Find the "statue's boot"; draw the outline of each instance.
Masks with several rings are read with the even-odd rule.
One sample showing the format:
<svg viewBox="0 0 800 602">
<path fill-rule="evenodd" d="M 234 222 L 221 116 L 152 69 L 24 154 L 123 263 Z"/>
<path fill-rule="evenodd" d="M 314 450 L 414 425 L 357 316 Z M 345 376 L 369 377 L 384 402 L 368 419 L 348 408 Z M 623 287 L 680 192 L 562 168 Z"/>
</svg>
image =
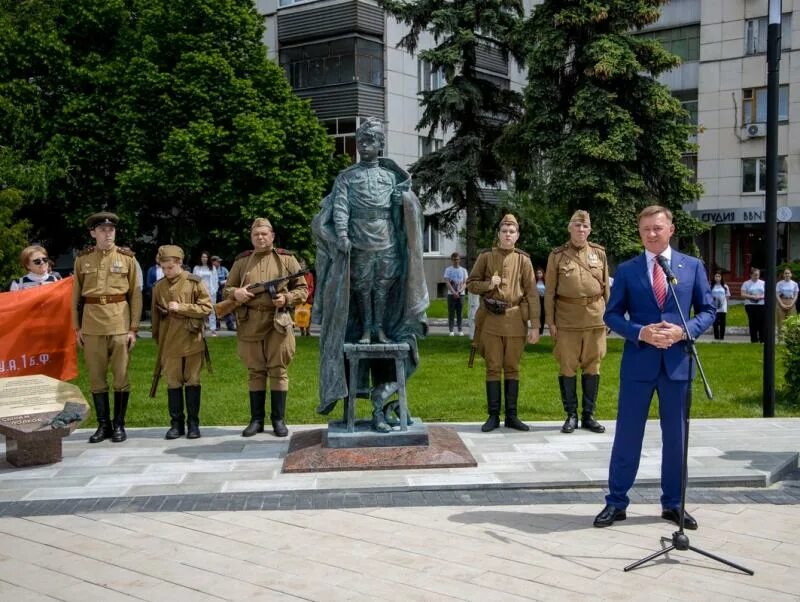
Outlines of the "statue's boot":
<svg viewBox="0 0 800 602">
<path fill-rule="evenodd" d="M 529 431 L 530 427 L 519 419 L 517 415 L 517 406 L 519 387 L 519 380 L 511 379 L 505 379 L 505 416 L 504 427 L 522 431 Z"/>
<path fill-rule="evenodd" d="M 184 402 L 183 395 L 183 387 L 176 388 L 167 388 L 168 405 L 168 409 L 170 417 L 171 426 L 165 435 L 165 439 L 172 440 L 180 437 L 185 434 L 184 420 L 185 420 L 183 409 Z"/>
<path fill-rule="evenodd" d="M 249 391 L 250 411 L 251 416 L 249 425 L 242 432 L 242 437 L 251 437 L 264 431 L 265 408 L 266 400 L 266 391 L 262 390 L 258 391 Z"/>
<path fill-rule="evenodd" d="M 200 438 L 201 434 L 199 430 L 199 415 L 201 399 L 201 385 L 185 386 L 187 418 L 187 439 L 193 439 Z"/>
<path fill-rule="evenodd" d="M 271 408 L 270 417 L 275 436 L 280 437 L 286 437 L 289 432 L 284 422 L 286 409 L 287 391 L 270 390 L 270 397 Z"/>
<path fill-rule="evenodd" d="M 562 433 L 573 433 L 578 426 L 578 421 L 577 410 L 578 406 L 577 391 L 577 377 L 573 376 L 571 377 L 559 375 L 559 385 L 563 407 L 567 415 L 567 417 L 561 429 Z"/>
<path fill-rule="evenodd" d="M 101 392 L 92 394 L 98 426 L 97 430 L 89 437 L 89 443 L 97 443 L 112 437 L 112 428 L 109 415 L 109 396 L 108 392 Z"/>
<path fill-rule="evenodd" d="M 500 381 L 486 381 L 486 389 L 488 412 L 489 416 L 487 420 L 481 427 L 482 432 L 489 432 L 497 429 L 500 425 L 499 417 L 501 402 L 501 385 Z"/>
<path fill-rule="evenodd" d="M 373 414 L 372 427 L 376 432 L 385 433 L 391 432 L 391 428 L 387 422 L 383 411 L 381 401 L 378 399 L 372 399 L 373 409 Z"/>
<path fill-rule="evenodd" d="M 125 430 L 125 420 L 129 398 L 129 391 L 114 391 L 114 412 L 112 442 L 123 442 L 128 438 Z"/>
<path fill-rule="evenodd" d="M 358 342 L 360 344 L 371 344 L 371 334 L 373 323 L 373 311 L 369 291 L 358 291 L 355 296 L 358 301 L 358 308 L 361 312 L 361 316 L 363 325 L 363 332 L 361 337 Z"/>
<path fill-rule="evenodd" d="M 583 397 L 582 404 L 582 411 L 581 428 L 589 430 L 596 433 L 601 433 L 605 432 L 605 427 L 594 419 L 593 414 L 596 407 L 596 403 L 599 387 L 600 374 L 582 374 L 582 393 Z"/>
</svg>

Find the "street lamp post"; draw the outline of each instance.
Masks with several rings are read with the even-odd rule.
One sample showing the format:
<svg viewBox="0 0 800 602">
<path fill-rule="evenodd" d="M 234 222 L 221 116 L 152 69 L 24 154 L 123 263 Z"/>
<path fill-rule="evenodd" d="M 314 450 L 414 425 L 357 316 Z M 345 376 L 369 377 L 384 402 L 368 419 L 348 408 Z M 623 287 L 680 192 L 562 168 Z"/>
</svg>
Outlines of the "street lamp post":
<svg viewBox="0 0 800 602">
<path fill-rule="evenodd" d="M 778 148 L 779 74 L 782 0 L 769 0 L 768 10 L 767 61 L 768 82 L 767 99 L 766 176 L 767 174 L 765 201 L 765 223 L 767 242 L 767 255 L 765 285 L 765 336 L 763 358 L 763 417 L 773 417 L 775 412 L 775 326 L 774 293 L 776 285 L 777 225 Z"/>
</svg>

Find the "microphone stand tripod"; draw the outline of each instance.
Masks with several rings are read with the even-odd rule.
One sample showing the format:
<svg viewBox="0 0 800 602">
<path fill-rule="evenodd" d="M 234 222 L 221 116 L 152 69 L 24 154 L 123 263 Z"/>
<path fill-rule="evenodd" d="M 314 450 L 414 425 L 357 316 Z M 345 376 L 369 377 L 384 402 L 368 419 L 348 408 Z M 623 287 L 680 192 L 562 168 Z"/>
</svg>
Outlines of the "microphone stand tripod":
<svg viewBox="0 0 800 602">
<path fill-rule="evenodd" d="M 686 491 L 688 480 L 688 458 L 690 415 L 692 400 L 691 380 L 688 384 L 685 398 L 683 456 L 681 491 L 681 499 L 679 517 L 679 530 L 673 533 L 671 538 L 661 536 L 662 549 L 625 567 L 623 571 L 627 572 L 674 550 L 683 551 L 690 550 L 736 569 L 750 575 L 754 575 L 754 571 L 691 545 L 689 538 L 684 531 Z M 677 297 L 674 287 L 677 281 L 667 261 L 659 255 L 658 260 L 665 273 L 671 295 L 677 307 L 684 331 L 687 335 L 686 344 L 687 353 L 691 354 L 703 382 L 706 395 L 708 399 L 713 399 L 713 394 L 702 367 L 695 345 L 695 339 L 689 332 L 686 320 Z M 671 542 L 669 546 L 663 548 L 664 542 Z"/>
</svg>

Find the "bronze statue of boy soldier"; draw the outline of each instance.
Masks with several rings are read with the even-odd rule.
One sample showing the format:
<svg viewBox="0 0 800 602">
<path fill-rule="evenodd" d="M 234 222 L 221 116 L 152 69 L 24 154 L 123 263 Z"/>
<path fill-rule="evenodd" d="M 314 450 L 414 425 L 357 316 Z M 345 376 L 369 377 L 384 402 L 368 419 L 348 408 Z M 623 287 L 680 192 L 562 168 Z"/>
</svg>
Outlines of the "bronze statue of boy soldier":
<svg viewBox="0 0 800 602">
<path fill-rule="evenodd" d="M 75 259 L 73 293 L 71 307 L 72 321 L 78 345 L 83 348 L 98 425 L 96 432 L 88 438 L 90 443 L 97 443 L 109 438 L 114 442 L 126 441 L 127 436 L 124 427 L 130 392 L 129 367 L 129 354 L 135 344 L 142 307 L 142 292 L 137 280 L 137 265 L 132 251 L 115 245 L 118 216 L 108 211 L 91 214 L 84 222 L 96 244 L 81 251 Z M 111 368 L 114 397 L 113 421 L 111 421 L 107 373 Z"/>
<path fill-rule="evenodd" d="M 578 210 L 572 215 L 568 227 L 570 241 L 552 251 L 548 259 L 545 280 L 545 319 L 554 342 L 554 355 L 559 364 L 559 381 L 562 403 L 567 416 L 561 432 L 572 433 L 578 426 L 577 369 L 581 369 L 582 405 L 581 428 L 600 433 L 606 430 L 594 417 L 599 387 L 601 359 L 606 355 L 606 328 L 603 318 L 610 292 L 608 264 L 604 248 L 588 240 L 592 228 L 588 211 Z"/>
<path fill-rule="evenodd" d="M 152 293 L 152 335 L 158 346 L 157 365 L 150 396 L 154 398 L 159 374 L 163 373 L 167 381 L 167 399 L 171 425 L 164 438 L 171 440 L 186 435 L 187 439 L 200 438 L 199 415 L 201 399 L 200 371 L 208 356 L 206 343 L 203 335 L 205 320 L 212 310 L 212 302 L 208 291 L 202 279 L 183 270 L 184 251 L 176 245 L 165 245 L 158 248 L 157 260 L 165 276 L 154 285 Z M 184 425 L 184 400 L 186 412 L 186 429 Z"/>
</svg>

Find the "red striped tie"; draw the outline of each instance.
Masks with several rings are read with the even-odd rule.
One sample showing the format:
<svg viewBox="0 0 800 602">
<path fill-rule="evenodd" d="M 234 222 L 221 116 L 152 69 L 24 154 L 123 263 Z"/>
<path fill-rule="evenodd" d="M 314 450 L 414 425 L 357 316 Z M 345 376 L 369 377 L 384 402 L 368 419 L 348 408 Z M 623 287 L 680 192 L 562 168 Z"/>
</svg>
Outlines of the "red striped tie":
<svg viewBox="0 0 800 602">
<path fill-rule="evenodd" d="M 658 257 L 656 257 L 653 264 L 653 271 L 652 275 L 653 285 L 653 289 L 659 308 L 663 310 L 667 294 L 666 287 L 666 280 L 664 272 L 658 261 Z"/>
</svg>

